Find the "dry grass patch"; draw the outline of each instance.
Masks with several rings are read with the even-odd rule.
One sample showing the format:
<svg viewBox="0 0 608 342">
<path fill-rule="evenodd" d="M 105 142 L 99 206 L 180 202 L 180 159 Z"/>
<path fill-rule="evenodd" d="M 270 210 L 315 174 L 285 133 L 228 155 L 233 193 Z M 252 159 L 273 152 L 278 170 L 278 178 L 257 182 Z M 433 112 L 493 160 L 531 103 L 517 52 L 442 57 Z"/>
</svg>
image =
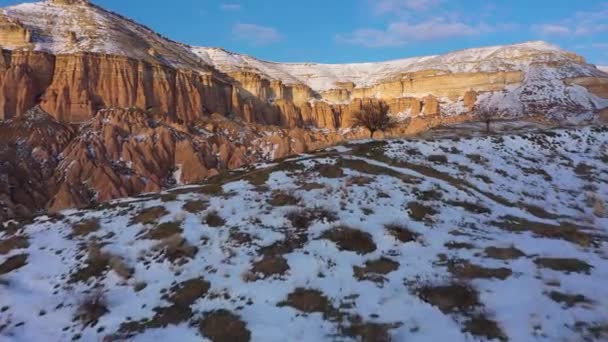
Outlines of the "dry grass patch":
<svg viewBox="0 0 608 342">
<path fill-rule="evenodd" d="M 182 230 L 181 226 L 182 222 L 177 222 L 173 221 L 171 222 L 166 222 L 159 225 L 147 232 L 143 237 L 144 239 L 153 240 L 163 240 L 177 234 L 181 234 L 183 230 Z"/>
<path fill-rule="evenodd" d="M 193 313 L 191 306 L 197 300 L 205 296 L 210 288 L 210 283 L 201 278 L 194 278 L 175 285 L 170 289 L 169 294 L 165 294 L 162 298 L 172 303 L 167 307 L 158 307 L 154 308 L 155 315 L 150 319 L 144 319 L 139 321 L 127 322 L 121 324 L 117 334 L 110 340 L 127 340 L 139 333 L 141 333 L 148 329 L 154 329 L 163 328 L 172 325 L 177 325 L 192 319 Z"/>
<path fill-rule="evenodd" d="M 538 267 L 550 269 L 567 273 L 584 273 L 589 274 L 593 267 L 587 263 L 581 260 L 573 258 L 537 258 L 534 262 Z"/>
<path fill-rule="evenodd" d="M 448 163 L 448 159 L 447 156 L 443 155 L 429 155 L 427 158 L 428 161 L 433 163 L 446 164 Z"/>
<path fill-rule="evenodd" d="M 344 177 L 344 173 L 343 169 L 339 166 L 331 164 L 318 164 L 312 168 L 312 171 L 319 173 L 322 177 L 333 179 L 337 178 L 341 178 Z"/>
<path fill-rule="evenodd" d="M 489 319 L 483 315 L 476 315 L 466 322 L 463 330 L 473 335 L 478 337 L 482 337 L 489 340 L 496 340 L 507 341 L 508 339 L 506 335 L 498 325 L 496 321 Z"/>
<path fill-rule="evenodd" d="M 417 233 L 410 230 L 406 227 L 400 224 L 395 223 L 385 225 L 385 228 L 389 233 L 392 236 L 403 243 L 414 242 L 420 238 L 420 234 Z"/>
<path fill-rule="evenodd" d="M 484 252 L 486 257 L 494 259 L 503 260 L 511 260 L 520 258 L 526 256 L 522 251 L 512 246 L 507 248 L 493 247 L 489 247 L 485 248 Z"/>
<path fill-rule="evenodd" d="M 317 221 L 331 223 L 336 221 L 339 217 L 335 213 L 327 209 L 318 207 L 317 208 L 296 210 L 291 212 L 287 214 L 287 218 L 291 223 L 294 228 L 301 229 L 307 229 L 312 223 Z"/>
<path fill-rule="evenodd" d="M 438 211 L 428 206 L 421 204 L 417 202 L 410 202 L 408 205 L 408 213 L 411 218 L 417 221 L 424 221 L 428 219 L 432 216 L 437 214 Z"/>
<path fill-rule="evenodd" d="M 311 289 L 298 288 L 289 294 L 286 300 L 278 304 L 279 307 L 288 306 L 305 313 L 321 313 L 325 319 L 331 320 L 335 320 L 339 319 L 341 315 L 337 309 L 333 307 L 329 299 L 321 292 L 317 290 Z"/>
<path fill-rule="evenodd" d="M 81 321 L 84 327 L 95 327 L 102 316 L 106 315 L 109 311 L 107 306 L 107 302 L 104 296 L 100 291 L 97 291 L 85 298 L 79 306 L 77 310 L 76 317 L 77 320 Z"/>
<path fill-rule="evenodd" d="M 25 236 L 14 236 L 0 241 L 0 255 L 5 255 L 14 250 L 28 248 L 29 246 L 28 238 Z"/>
<path fill-rule="evenodd" d="M 88 219 L 77 223 L 72 226 L 72 233 L 69 238 L 77 237 L 83 237 L 88 235 L 93 232 L 97 231 L 100 227 L 99 219 Z"/>
<path fill-rule="evenodd" d="M 457 250 L 462 249 L 471 250 L 477 247 L 474 246 L 476 245 L 470 244 L 472 243 L 462 242 L 451 241 L 444 244 L 445 247 L 451 250 Z"/>
<path fill-rule="evenodd" d="M 352 176 L 346 181 L 346 185 L 349 186 L 355 185 L 358 186 L 365 186 L 370 184 L 374 181 L 372 178 L 364 176 Z"/>
<path fill-rule="evenodd" d="M 490 279 L 494 278 L 498 279 L 503 280 L 507 278 L 512 275 L 512 271 L 510 269 L 502 267 L 503 268 L 487 268 L 479 265 L 473 264 L 466 260 L 458 260 L 454 261 L 450 261 L 448 264 L 448 271 L 458 278 L 469 279 Z"/>
<path fill-rule="evenodd" d="M 193 304 L 198 299 L 206 295 L 210 288 L 211 284 L 203 278 L 194 278 L 185 281 L 181 283 L 174 285 L 170 290 L 170 294 L 162 298 L 165 299 L 177 306 L 189 306 Z"/>
<path fill-rule="evenodd" d="M 391 335 L 390 330 L 398 328 L 403 324 L 399 323 L 395 323 L 391 324 L 370 322 L 365 322 L 359 315 L 347 318 L 350 323 L 349 327 L 340 327 L 340 330 L 343 335 L 351 338 L 357 341 L 364 342 L 389 342 L 393 340 Z"/>
<path fill-rule="evenodd" d="M 511 216 L 506 216 L 501 218 L 501 222 L 493 222 L 493 224 L 502 229 L 514 232 L 530 232 L 539 237 L 564 240 L 577 244 L 583 247 L 598 246 L 601 244 L 602 237 L 586 232 L 584 228 L 568 222 L 560 222 L 560 225 L 555 225 L 539 222 L 533 222 L 522 218 Z"/>
<path fill-rule="evenodd" d="M 224 194 L 223 187 L 222 185 L 216 184 L 212 184 L 210 185 L 206 185 L 200 188 L 199 191 L 200 193 L 211 196 L 219 196 L 223 194 Z"/>
<path fill-rule="evenodd" d="M 340 250 L 352 251 L 362 255 L 370 253 L 376 250 L 376 245 L 373 240 L 372 236 L 368 233 L 359 230 L 344 226 L 338 226 L 324 232 L 321 238 L 329 240 L 335 243 Z"/>
<path fill-rule="evenodd" d="M 449 284 L 451 285 L 429 286 L 425 286 L 416 290 L 417 295 L 424 301 L 440 309 L 442 312 L 447 314 L 456 312 L 463 313 L 469 312 L 480 306 L 479 297 L 477 291 L 468 286 L 460 284 Z"/>
<path fill-rule="evenodd" d="M 487 214 L 491 213 L 491 210 L 479 204 L 475 203 L 460 201 L 448 201 L 447 203 L 448 205 L 462 208 L 466 211 L 470 213 L 477 214 Z"/>
<path fill-rule="evenodd" d="M 159 242 L 154 248 L 155 251 L 159 251 L 160 255 L 164 257 L 173 263 L 178 263 L 176 264 L 182 265 L 186 263 L 191 259 L 195 257 L 198 252 L 198 248 L 189 244 L 187 240 L 179 234 L 175 234 Z"/>
<path fill-rule="evenodd" d="M 169 214 L 168 210 L 163 206 L 157 206 L 141 210 L 137 215 L 131 219 L 130 224 L 151 224 L 156 223 L 162 217 Z"/>
<path fill-rule="evenodd" d="M 297 198 L 289 194 L 282 192 L 277 192 L 272 195 L 272 198 L 267 201 L 267 203 L 271 205 L 276 207 L 297 205 L 298 204 L 300 200 Z"/>
<path fill-rule="evenodd" d="M 110 269 L 109 261 L 110 259 L 110 255 L 101 251 L 101 246 L 93 244 L 88 247 L 88 257 L 86 261 L 86 266 L 83 267 L 77 270 L 70 275 L 69 283 L 88 282 L 92 278 L 99 278 Z"/>
<path fill-rule="evenodd" d="M 554 301 L 563 305 L 567 308 L 571 308 L 579 304 L 592 304 L 592 301 L 585 296 L 580 294 L 567 294 L 557 291 L 552 291 L 546 295 Z"/>
<path fill-rule="evenodd" d="M 522 168 L 523 173 L 526 174 L 530 175 L 531 174 L 542 176 L 544 180 L 549 182 L 553 181 L 553 180 L 552 176 L 548 174 L 545 170 L 536 168 Z"/>
<path fill-rule="evenodd" d="M 204 200 L 193 200 L 186 202 L 183 206 L 183 210 L 194 214 L 197 213 L 204 211 L 209 207 L 209 202 Z"/>
<path fill-rule="evenodd" d="M 326 186 L 320 183 L 311 182 L 311 183 L 306 182 L 306 183 L 300 185 L 298 189 L 308 191 L 322 189 L 326 188 L 324 187 Z"/>
<path fill-rule="evenodd" d="M 217 211 L 212 211 L 207 214 L 204 219 L 203 222 L 210 227 L 212 227 L 216 228 L 223 227 L 226 223 L 226 221 L 221 217 Z"/>
<path fill-rule="evenodd" d="M 19 254 L 21 255 L 17 255 L 9 257 L 4 263 L 0 264 L 0 275 L 2 275 L 7 274 L 24 266 L 27 265 L 28 254 Z"/>
<path fill-rule="evenodd" d="M 388 258 L 382 257 L 382 258 L 374 260 L 367 261 L 364 266 L 354 266 L 353 270 L 355 277 L 359 279 L 360 281 L 367 280 L 381 283 L 385 281 L 384 275 L 386 275 L 394 271 L 398 270 L 400 264 L 397 262 Z"/>
<path fill-rule="evenodd" d="M 286 260 L 283 256 L 279 255 L 266 255 L 258 262 L 254 263 L 247 278 L 254 281 L 256 280 L 265 279 L 274 276 L 278 276 L 285 275 L 290 268 Z"/>
<path fill-rule="evenodd" d="M 251 340 L 251 333 L 247 327 L 246 323 L 240 319 L 240 317 L 227 310 L 222 309 L 207 313 L 199 325 L 199 329 L 202 335 L 214 342 L 247 342 Z"/>
</svg>

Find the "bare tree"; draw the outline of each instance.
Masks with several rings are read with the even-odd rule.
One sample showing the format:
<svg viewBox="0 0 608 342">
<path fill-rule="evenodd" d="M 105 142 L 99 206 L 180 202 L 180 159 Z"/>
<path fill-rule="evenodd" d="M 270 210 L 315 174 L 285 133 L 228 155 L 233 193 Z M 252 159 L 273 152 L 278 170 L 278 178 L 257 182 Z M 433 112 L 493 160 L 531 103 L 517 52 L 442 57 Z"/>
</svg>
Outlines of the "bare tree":
<svg viewBox="0 0 608 342">
<path fill-rule="evenodd" d="M 486 127 L 486 132 L 489 133 L 491 132 L 491 125 L 493 121 L 495 121 L 497 113 L 495 112 L 497 111 L 492 108 L 484 107 L 478 107 L 475 111 L 476 115 L 480 118 L 481 121 L 485 123 Z"/>
<path fill-rule="evenodd" d="M 389 110 L 388 106 L 381 104 L 377 106 L 369 105 L 365 106 L 359 111 L 355 113 L 352 120 L 353 122 L 353 127 L 366 127 L 370 132 L 370 138 L 373 138 L 375 131 L 384 131 L 394 126 L 395 124 L 388 114 Z"/>
</svg>

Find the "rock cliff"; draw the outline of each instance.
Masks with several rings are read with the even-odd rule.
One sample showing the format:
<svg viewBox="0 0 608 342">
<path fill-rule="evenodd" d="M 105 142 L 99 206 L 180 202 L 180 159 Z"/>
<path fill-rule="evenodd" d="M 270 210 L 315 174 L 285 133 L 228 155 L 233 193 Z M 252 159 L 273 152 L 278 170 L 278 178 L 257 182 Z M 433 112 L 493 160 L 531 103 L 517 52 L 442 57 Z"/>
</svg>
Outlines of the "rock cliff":
<svg viewBox="0 0 608 342">
<path fill-rule="evenodd" d="M 273 63 L 215 48 L 192 47 L 168 39 L 143 26 L 84 0 L 49 0 L 49 1 L 5 7 L 0 15 L 0 46 L 4 49 L 0 68 L 0 118 L 16 117 L 37 105 L 62 122 L 84 122 L 101 109 L 130 106 L 155 110 L 176 119 L 191 121 L 215 113 L 230 117 L 239 117 L 247 122 L 288 127 L 348 128 L 354 111 L 367 101 L 381 101 L 390 106 L 392 115 L 403 117 L 421 115 L 455 115 L 469 112 L 477 105 L 494 107 L 505 115 L 545 114 L 554 118 L 590 117 L 608 106 L 608 75 L 584 61 L 582 57 L 542 42 L 464 50 L 441 55 L 382 62 L 335 65 L 310 63 L 300 64 Z"/>
</svg>

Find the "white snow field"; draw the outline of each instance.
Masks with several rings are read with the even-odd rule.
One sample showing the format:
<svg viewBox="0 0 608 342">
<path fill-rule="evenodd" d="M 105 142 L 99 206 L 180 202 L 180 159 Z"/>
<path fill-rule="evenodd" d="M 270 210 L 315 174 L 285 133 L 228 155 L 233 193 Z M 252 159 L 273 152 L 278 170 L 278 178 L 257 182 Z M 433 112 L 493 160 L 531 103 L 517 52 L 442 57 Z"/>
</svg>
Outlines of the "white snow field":
<svg viewBox="0 0 608 342">
<path fill-rule="evenodd" d="M 479 341 L 496 340 L 525 341 L 598 341 L 608 339 L 608 215 L 605 202 L 608 197 L 608 128 L 586 128 L 550 130 L 515 135 L 406 140 L 352 144 L 259 167 L 220 175 L 208 183 L 77 210 L 35 218 L 30 222 L 4 222 L 0 231 L 0 341 L 165 341 Z"/>
</svg>

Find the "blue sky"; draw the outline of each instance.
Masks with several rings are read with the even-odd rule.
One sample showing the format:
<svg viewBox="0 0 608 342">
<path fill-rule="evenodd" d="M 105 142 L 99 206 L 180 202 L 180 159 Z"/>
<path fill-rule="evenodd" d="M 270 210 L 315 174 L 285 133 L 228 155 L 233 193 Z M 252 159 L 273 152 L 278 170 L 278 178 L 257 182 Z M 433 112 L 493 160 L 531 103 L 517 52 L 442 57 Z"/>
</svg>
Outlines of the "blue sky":
<svg viewBox="0 0 608 342">
<path fill-rule="evenodd" d="M 507 44 L 533 40 L 545 40 L 583 55 L 592 63 L 608 65 L 608 0 L 350 0 L 225 0 L 95 0 L 97 4 L 121 13 L 146 25 L 173 39 L 195 45 L 216 46 L 274 61 L 308 61 L 334 63 L 383 60 L 440 53 L 471 47 Z M 1 7 L 23 1 L 0 0 Z"/>
</svg>

